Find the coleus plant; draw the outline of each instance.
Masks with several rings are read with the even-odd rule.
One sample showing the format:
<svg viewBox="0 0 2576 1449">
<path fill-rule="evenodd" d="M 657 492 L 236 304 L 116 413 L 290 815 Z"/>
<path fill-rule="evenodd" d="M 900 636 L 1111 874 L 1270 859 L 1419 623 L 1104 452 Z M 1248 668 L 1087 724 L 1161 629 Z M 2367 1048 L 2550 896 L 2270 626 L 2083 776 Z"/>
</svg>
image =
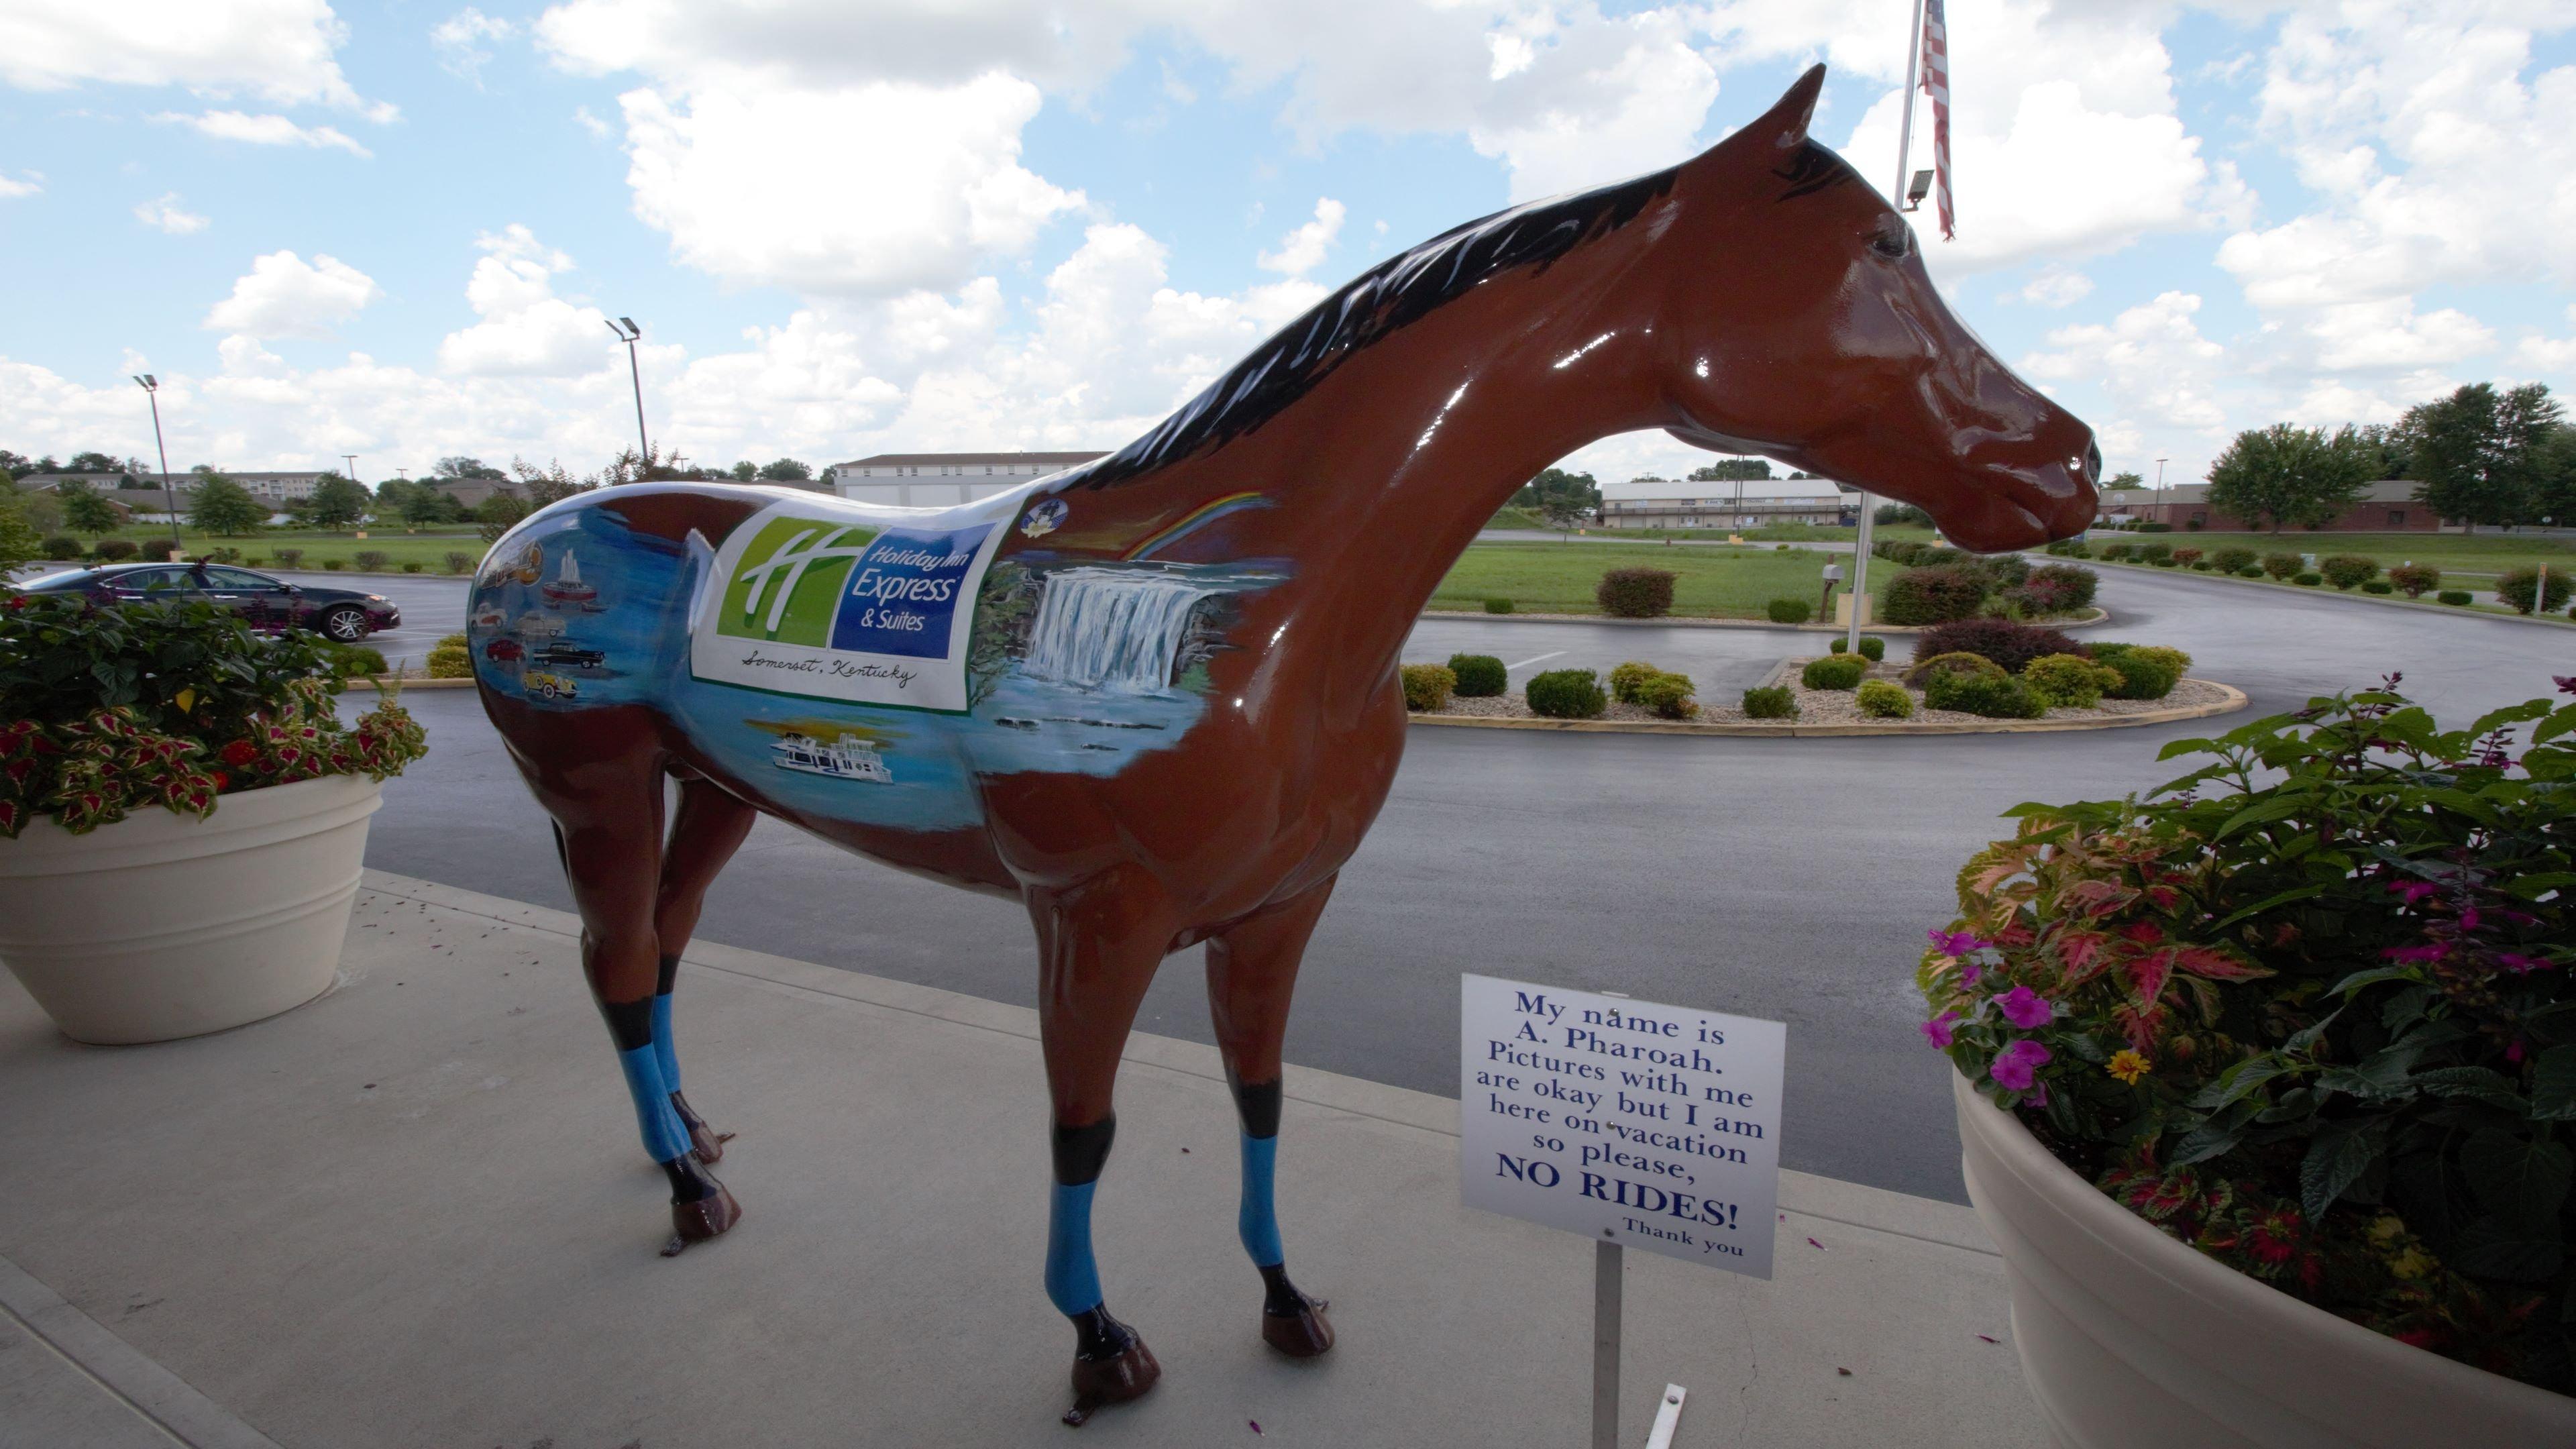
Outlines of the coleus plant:
<svg viewBox="0 0 2576 1449">
<path fill-rule="evenodd" d="M 1960 916 L 1934 937 L 1917 978 L 1934 1013 L 1922 1030 L 1988 1097 L 2019 1115 L 2061 1158 L 2160 1228 L 2283 1290 L 2406 1341 L 2565 1392 L 2576 1392 L 2576 1150 L 2576 814 L 2576 683 L 2449 731 L 2403 696 L 2395 675 L 2378 687 L 2165 749 L 2199 765 L 2141 798 L 2016 808 L 2022 831 L 1974 856 L 1958 878 Z"/>
</svg>

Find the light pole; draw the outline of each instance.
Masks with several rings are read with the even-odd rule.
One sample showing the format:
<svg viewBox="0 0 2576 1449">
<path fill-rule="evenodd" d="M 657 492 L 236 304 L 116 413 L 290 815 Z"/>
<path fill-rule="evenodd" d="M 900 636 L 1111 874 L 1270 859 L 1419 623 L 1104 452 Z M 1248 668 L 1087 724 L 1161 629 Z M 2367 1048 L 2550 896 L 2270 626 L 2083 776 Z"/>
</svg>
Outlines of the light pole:
<svg viewBox="0 0 2576 1449">
<path fill-rule="evenodd" d="M 165 502 L 170 514 L 173 531 L 173 555 L 180 551 L 182 541 L 179 532 L 179 522 L 174 489 L 167 463 L 166 450 L 157 411 L 157 377 L 151 374 L 136 375 L 134 379 L 146 392 L 150 402 L 156 440 L 156 451 L 159 458 L 165 491 Z"/>
<path fill-rule="evenodd" d="M 341 455 L 349 466 L 346 476 L 353 482 L 358 482 L 354 465 L 356 455 Z"/>
<path fill-rule="evenodd" d="M 2167 458 L 2160 456 L 2155 460 L 2158 467 L 2155 488 L 2156 505 L 2160 522 L 2170 522 L 2162 513 L 2162 479 Z"/>
<path fill-rule="evenodd" d="M 639 434 L 639 472 L 648 463 L 650 451 L 645 428 L 644 413 L 640 388 L 640 368 L 634 346 L 640 337 L 640 329 L 630 318 L 621 317 L 605 325 L 626 344 L 630 359 L 630 371 L 633 382 Z"/>
</svg>

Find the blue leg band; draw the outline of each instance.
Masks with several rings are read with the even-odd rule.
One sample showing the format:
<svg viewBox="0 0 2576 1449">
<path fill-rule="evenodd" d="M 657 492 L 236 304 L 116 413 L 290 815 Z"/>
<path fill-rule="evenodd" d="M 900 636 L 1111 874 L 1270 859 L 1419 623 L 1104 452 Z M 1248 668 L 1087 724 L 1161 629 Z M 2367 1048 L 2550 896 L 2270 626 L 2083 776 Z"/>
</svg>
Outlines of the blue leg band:
<svg viewBox="0 0 2576 1449">
<path fill-rule="evenodd" d="M 1103 1298 L 1091 1245 L 1090 1210 L 1096 1182 L 1076 1185 L 1055 1184 L 1052 1190 L 1045 1285 L 1050 1301 L 1065 1315 L 1077 1315 L 1101 1306 Z"/>
<path fill-rule="evenodd" d="M 690 1140 L 669 1100 L 670 1089 L 662 1080 L 655 1048 L 647 1046 L 619 1052 L 619 1062 L 637 1110 L 640 1134 L 647 1152 L 657 1162 L 671 1162 L 692 1150 Z"/>
<path fill-rule="evenodd" d="M 1279 1266 L 1285 1258 L 1275 1214 L 1274 1192 L 1277 1137 L 1241 1137 L 1241 1197 L 1238 1218 L 1238 1237 L 1257 1268 Z"/>
<path fill-rule="evenodd" d="M 659 1072 L 666 1091 L 676 1092 L 681 1089 L 681 1080 L 672 1038 L 672 994 L 665 992 L 652 997 L 651 1018 L 653 1046 Z"/>
</svg>

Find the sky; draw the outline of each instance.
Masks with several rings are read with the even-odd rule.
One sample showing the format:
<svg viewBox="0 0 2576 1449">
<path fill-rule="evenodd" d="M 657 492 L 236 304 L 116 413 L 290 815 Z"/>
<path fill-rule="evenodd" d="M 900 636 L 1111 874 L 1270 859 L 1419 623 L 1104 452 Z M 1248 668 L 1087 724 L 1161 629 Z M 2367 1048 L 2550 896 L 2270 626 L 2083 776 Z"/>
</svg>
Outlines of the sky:
<svg viewBox="0 0 2576 1449">
<path fill-rule="evenodd" d="M 792 456 L 820 465 L 882 451 L 1113 448 L 1141 432 L 1268 334 L 1376 260 L 1493 209 L 1676 164 L 1766 110 L 1805 65 L 1830 66 L 1813 132 L 1883 188 L 1894 183 L 1909 0 L 1730 0 L 1653 6 L 1525 0 L 625 0 L 457 7 L 444 0 L 0 0 L 0 448 L 152 458 L 151 415 L 130 374 L 154 372 L 173 467 L 292 468 L 356 456 L 359 477 L 420 476 L 449 453 L 595 468 L 636 437 L 628 359 L 604 319 L 634 317 L 650 435 L 702 464 Z M 1932 275 L 1993 352 L 2096 428 L 2107 469 L 2190 483 L 2243 427 L 2383 421 L 2467 381 L 2576 383 L 2576 5 L 2564 0 L 2320 3 L 1956 0 L 1949 7 L 1957 239 L 1918 217 Z M 1568 461 L 1606 481 L 1681 474 L 1705 457 L 1659 433 L 1597 442 Z"/>
</svg>

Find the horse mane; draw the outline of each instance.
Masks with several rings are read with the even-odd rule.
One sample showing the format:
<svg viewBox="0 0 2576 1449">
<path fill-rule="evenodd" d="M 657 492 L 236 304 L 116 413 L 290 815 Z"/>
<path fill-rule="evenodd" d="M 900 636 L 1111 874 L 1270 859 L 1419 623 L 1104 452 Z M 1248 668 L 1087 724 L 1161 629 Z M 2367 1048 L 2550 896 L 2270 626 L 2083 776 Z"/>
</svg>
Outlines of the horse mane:
<svg viewBox="0 0 2576 1449">
<path fill-rule="evenodd" d="M 1252 432 L 1298 400 L 1354 355 L 1499 274 L 1526 265 L 1544 266 L 1584 243 L 1624 226 L 1674 186 L 1679 166 L 1591 191 L 1527 204 L 1460 225 L 1368 270 L 1273 336 L 1156 427 L 1117 451 L 1076 471 L 1067 488 L 1101 489 L 1125 483 L 1173 462 Z"/>
</svg>

